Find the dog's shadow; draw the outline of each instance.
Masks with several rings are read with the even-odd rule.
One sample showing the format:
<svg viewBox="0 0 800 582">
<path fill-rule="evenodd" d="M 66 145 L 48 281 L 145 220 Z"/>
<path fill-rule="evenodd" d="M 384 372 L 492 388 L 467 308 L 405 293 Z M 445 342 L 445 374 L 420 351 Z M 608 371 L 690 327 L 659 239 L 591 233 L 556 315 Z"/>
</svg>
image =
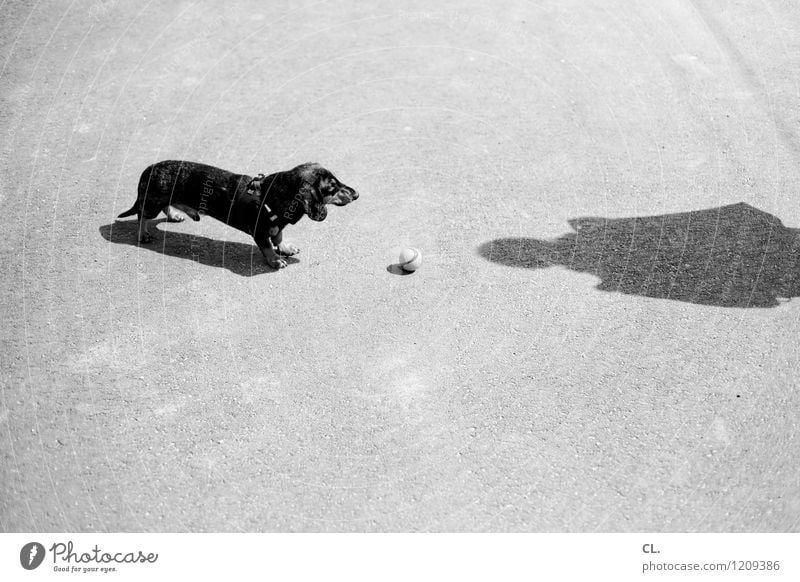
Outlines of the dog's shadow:
<svg viewBox="0 0 800 582">
<path fill-rule="evenodd" d="M 773 307 L 800 294 L 800 229 L 786 228 L 778 218 L 744 203 L 710 209 L 654 216 L 620 218 L 584 217 L 568 221 L 574 231 L 552 240 L 529 238 L 504 238 L 483 243 L 477 251 L 490 261 L 510 266 L 534 269 L 563 266 L 575 271 L 594 275 L 600 279 L 597 290 L 724 307 Z"/>
<path fill-rule="evenodd" d="M 224 268 L 237 275 L 246 277 L 278 272 L 267 264 L 259 249 L 255 245 L 229 241 L 218 240 L 179 231 L 157 231 L 152 242 L 145 244 L 138 243 L 138 221 L 117 221 L 102 226 L 98 229 L 102 237 L 110 242 L 129 245 L 177 258 L 195 261 L 203 265 Z M 300 262 L 295 257 L 284 257 L 287 263 L 292 264 Z M 162 219 L 157 221 L 151 221 L 151 227 L 167 221 Z"/>
</svg>

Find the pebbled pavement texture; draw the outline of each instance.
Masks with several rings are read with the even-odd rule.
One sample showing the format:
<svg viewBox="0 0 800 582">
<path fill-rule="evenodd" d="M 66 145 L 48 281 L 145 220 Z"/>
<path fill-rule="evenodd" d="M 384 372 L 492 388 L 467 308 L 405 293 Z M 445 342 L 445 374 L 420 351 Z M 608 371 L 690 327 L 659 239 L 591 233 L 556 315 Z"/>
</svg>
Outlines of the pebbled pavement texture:
<svg viewBox="0 0 800 582">
<path fill-rule="evenodd" d="M 203 2 L 4 2 L 0 31 L 0 219 L 2 223 L 0 447 L 0 528 L 4 531 L 633 531 L 786 532 L 800 530 L 800 454 L 798 372 L 800 181 L 800 11 L 792 1 L 766 0 L 756 5 L 728 0 L 480 2 Z M 247 236 L 211 219 L 159 224 L 154 244 L 138 246 L 133 221 L 114 221 L 132 202 L 142 168 L 160 159 L 187 159 L 255 175 L 317 160 L 362 194 L 357 203 L 332 210 L 323 224 L 304 219 L 285 233 L 303 251 L 285 270 L 272 272 Z M 425 261 L 416 274 L 401 276 L 393 264 L 404 246 L 421 248 Z"/>
</svg>

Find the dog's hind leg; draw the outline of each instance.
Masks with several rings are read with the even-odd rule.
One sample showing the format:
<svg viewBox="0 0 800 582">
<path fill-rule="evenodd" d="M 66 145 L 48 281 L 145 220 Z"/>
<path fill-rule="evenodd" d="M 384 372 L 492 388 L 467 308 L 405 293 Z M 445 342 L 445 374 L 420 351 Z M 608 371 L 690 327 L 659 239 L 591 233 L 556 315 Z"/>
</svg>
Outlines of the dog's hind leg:
<svg viewBox="0 0 800 582">
<path fill-rule="evenodd" d="M 149 213 L 144 209 L 139 210 L 139 235 L 138 239 L 140 243 L 145 244 L 149 243 L 154 239 L 148 230 L 148 225 L 149 221 L 157 217 L 158 212 L 153 213 Z"/>
<path fill-rule="evenodd" d="M 148 231 L 148 220 L 143 218 L 139 219 L 139 232 L 138 239 L 140 243 L 145 244 L 152 242 L 153 238 L 151 234 Z"/>
</svg>

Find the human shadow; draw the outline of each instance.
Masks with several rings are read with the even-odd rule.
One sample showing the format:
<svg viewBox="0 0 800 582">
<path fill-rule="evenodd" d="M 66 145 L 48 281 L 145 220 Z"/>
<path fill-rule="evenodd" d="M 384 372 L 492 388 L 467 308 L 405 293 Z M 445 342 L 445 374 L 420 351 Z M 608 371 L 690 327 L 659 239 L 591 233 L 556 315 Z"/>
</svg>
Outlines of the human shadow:
<svg viewBox="0 0 800 582">
<path fill-rule="evenodd" d="M 192 260 L 204 265 L 225 268 L 237 275 L 246 277 L 277 272 L 268 265 L 256 245 L 227 241 L 223 241 L 177 231 L 159 232 L 149 244 L 138 243 L 138 221 L 117 221 L 110 224 L 103 225 L 99 229 L 101 236 L 110 242 L 129 245 L 178 258 Z M 298 259 L 291 257 L 283 257 L 290 264 L 299 263 Z M 157 221 L 151 221 L 151 227 L 166 221 L 162 219 Z"/>
<path fill-rule="evenodd" d="M 551 240 L 528 238 L 503 238 L 483 243 L 478 250 L 479 254 L 490 261 L 510 266 L 538 269 L 554 266 L 564 266 L 578 272 L 589 273 L 601 279 L 596 289 L 646 297 L 725 307 L 773 307 L 800 294 L 800 229 L 786 228 L 777 217 L 744 203 L 702 210 L 645 217 L 617 218 L 585 217 L 570 220 L 569 224 L 575 231 Z"/>
</svg>

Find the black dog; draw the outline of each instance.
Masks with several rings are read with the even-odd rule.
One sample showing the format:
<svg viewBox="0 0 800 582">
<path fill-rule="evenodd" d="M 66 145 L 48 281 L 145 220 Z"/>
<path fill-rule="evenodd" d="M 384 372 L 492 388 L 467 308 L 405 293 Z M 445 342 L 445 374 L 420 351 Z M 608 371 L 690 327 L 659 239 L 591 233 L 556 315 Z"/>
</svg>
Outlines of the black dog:
<svg viewBox="0 0 800 582">
<path fill-rule="evenodd" d="M 288 265 L 279 255 L 289 256 L 298 253 L 299 249 L 282 241 L 282 231 L 287 224 L 296 224 L 305 213 L 314 221 L 323 221 L 327 215 L 326 204 L 343 206 L 357 199 L 359 195 L 355 190 L 343 184 L 329 171 L 317 164 L 303 164 L 288 171 L 254 177 L 230 172 L 211 166 L 187 161 L 161 161 L 146 168 L 140 177 L 137 200 L 132 208 L 120 214 L 120 218 L 138 214 L 140 243 L 148 243 L 153 239 L 147 229 L 147 221 L 153 219 L 163 210 L 170 222 L 181 222 L 185 218 L 174 209 L 182 210 L 195 221 L 206 214 L 252 236 L 270 266 L 278 270 Z"/>
</svg>

